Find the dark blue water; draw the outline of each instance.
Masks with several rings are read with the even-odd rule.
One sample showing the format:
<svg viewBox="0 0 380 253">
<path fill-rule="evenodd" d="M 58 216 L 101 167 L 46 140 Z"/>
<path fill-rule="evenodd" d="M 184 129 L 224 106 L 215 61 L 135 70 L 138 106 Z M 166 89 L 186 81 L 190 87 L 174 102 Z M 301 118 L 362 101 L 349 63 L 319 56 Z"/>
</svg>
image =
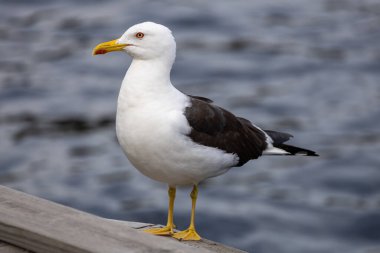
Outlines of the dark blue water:
<svg viewBox="0 0 380 253">
<path fill-rule="evenodd" d="M 318 151 L 322 157 L 264 157 L 231 171 L 223 176 L 206 181 L 201 185 L 197 211 L 197 223 L 200 234 L 207 238 L 255 253 L 321 253 L 378 253 L 380 249 L 380 0 L 350 0 L 190 1 L 182 3 L 173 0 L 157 1 L 56 1 L 18 1 L 0 1 L 0 183 L 23 191 L 106 217 L 156 223 L 165 223 L 167 203 L 166 186 L 150 180 L 138 173 L 125 158 L 116 141 L 114 126 L 116 100 L 121 81 L 131 60 L 125 55 L 116 53 L 92 58 L 91 50 L 97 43 L 116 38 L 130 26 L 141 21 L 151 20 L 169 26 L 175 35 L 178 46 L 177 60 L 172 75 L 173 83 L 185 93 L 210 97 L 218 104 L 264 128 L 289 132 L 296 136 L 292 143 Z M 175 218 L 179 228 L 185 228 L 188 224 L 190 208 L 189 189 L 183 188 L 178 191 Z"/>
</svg>

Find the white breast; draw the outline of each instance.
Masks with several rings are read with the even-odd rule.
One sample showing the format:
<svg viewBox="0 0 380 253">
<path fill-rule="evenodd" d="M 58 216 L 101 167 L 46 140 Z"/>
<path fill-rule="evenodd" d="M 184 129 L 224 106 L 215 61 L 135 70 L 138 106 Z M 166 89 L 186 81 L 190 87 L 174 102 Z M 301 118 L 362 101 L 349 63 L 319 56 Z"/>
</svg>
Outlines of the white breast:
<svg viewBox="0 0 380 253">
<path fill-rule="evenodd" d="M 183 113 L 185 108 L 190 102 L 188 97 L 177 90 L 173 87 L 163 94 L 145 94 L 141 97 L 137 98 L 137 94 L 134 96 L 132 91 L 120 92 L 118 102 L 116 125 L 117 136 L 120 144 L 131 163 L 141 172 L 152 179 L 174 185 L 196 184 L 206 178 L 219 175 L 225 172 L 231 167 L 237 163 L 237 156 L 226 153 L 218 149 L 199 145 L 193 142 L 187 135 L 191 129 Z"/>
</svg>

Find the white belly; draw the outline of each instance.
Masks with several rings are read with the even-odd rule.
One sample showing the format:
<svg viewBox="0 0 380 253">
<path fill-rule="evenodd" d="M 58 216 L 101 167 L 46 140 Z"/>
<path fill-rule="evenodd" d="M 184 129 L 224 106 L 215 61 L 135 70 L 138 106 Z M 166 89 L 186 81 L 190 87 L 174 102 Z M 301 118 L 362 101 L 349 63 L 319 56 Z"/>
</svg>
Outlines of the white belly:
<svg viewBox="0 0 380 253">
<path fill-rule="evenodd" d="M 186 135 L 191 130 L 183 113 L 184 105 L 180 110 L 178 106 L 173 106 L 178 109 L 170 108 L 171 106 L 164 108 L 156 106 L 159 104 L 147 104 L 136 107 L 129 107 L 125 103 L 121 102 L 119 97 L 119 102 L 116 123 L 117 136 L 120 144 L 131 163 L 141 172 L 145 175 L 155 180 L 163 182 L 173 186 L 177 185 L 196 184 L 204 179 L 222 174 L 237 163 L 237 156 L 230 154 L 215 148 L 207 147 L 196 144 Z"/>
</svg>

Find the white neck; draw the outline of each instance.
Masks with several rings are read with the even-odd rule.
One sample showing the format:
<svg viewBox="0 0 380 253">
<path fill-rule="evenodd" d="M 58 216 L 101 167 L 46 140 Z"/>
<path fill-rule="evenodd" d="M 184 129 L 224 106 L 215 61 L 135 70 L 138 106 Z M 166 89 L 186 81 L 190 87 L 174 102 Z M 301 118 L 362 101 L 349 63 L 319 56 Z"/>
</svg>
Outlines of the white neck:
<svg viewBox="0 0 380 253">
<path fill-rule="evenodd" d="M 178 92 L 182 95 L 171 83 L 170 78 L 170 74 L 173 62 L 172 60 L 167 60 L 160 58 L 147 60 L 135 59 L 134 58 L 123 80 L 121 89 L 120 89 L 118 106 L 124 106 L 131 107 L 140 106 L 144 103 L 150 103 L 155 100 L 178 96 Z"/>
</svg>

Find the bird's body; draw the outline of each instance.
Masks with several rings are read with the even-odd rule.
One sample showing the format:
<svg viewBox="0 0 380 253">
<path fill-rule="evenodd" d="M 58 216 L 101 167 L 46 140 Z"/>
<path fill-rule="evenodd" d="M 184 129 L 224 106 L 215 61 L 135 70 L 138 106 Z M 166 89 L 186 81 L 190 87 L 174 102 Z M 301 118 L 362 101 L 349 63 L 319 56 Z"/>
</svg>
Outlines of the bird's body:
<svg viewBox="0 0 380 253">
<path fill-rule="evenodd" d="M 236 155 L 226 153 L 220 149 L 204 146 L 193 142 L 189 136 L 191 128 L 184 114 L 187 107 L 191 106 L 190 97 L 180 92 L 165 78 L 157 78 L 156 73 L 145 74 L 138 69 L 148 69 L 142 66 L 144 62 L 133 62 L 126 75 L 119 94 L 116 123 L 117 136 L 120 144 L 131 163 L 141 172 L 152 179 L 166 183 L 172 186 L 196 184 L 209 177 L 219 175 L 238 163 Z M 166 80 L 161 82 L 158 80 Z"/>
<path fill-rule="evenodd" d="M 233 167 L 241 165 L 264 154 L 279 155 L 289 155 L 302 154 L 315 157 L 316 152 L 284 144 L 292 136 L 288 134 L 274 131 L 263 131 L 246 119 L 238 117 L 224 109 L 213 104 L 211 100 L 202 97 L 190 96 L 182 93 L 173 86 L 170 79 L 170 73 L 175 57 L 176 44 L 170 30 L 164 26 L 150 22 L 146 22 L 130 27 L 120 39 L 100 44 L 94 49 L 94 54 L 102 54 L 112 51 L 125 51 L 134 58 L 123 80 L 118 99 L 116 123 L 117 138 L 124 152 L 133 165 L 146 176 L 169 185 L 169 197 L 170 195 L 168 222 L 167 226 L 163 228 L 150 230 L 148 232 L 161 235 L 171 235 L 177 239 L 192 240 L 200 240 L 199 236 L 195 231 L 194 221 L 195 211 L 195 203 L 198 191 L 197 184 L 207 178 L 216 176 L 224 173 Z M 175 190 L 177 185 L 195 185 L 191 194 L 193 203 L 191 221 L 189 229 L 174 234 L 173 213 Z"/>
</svg>

